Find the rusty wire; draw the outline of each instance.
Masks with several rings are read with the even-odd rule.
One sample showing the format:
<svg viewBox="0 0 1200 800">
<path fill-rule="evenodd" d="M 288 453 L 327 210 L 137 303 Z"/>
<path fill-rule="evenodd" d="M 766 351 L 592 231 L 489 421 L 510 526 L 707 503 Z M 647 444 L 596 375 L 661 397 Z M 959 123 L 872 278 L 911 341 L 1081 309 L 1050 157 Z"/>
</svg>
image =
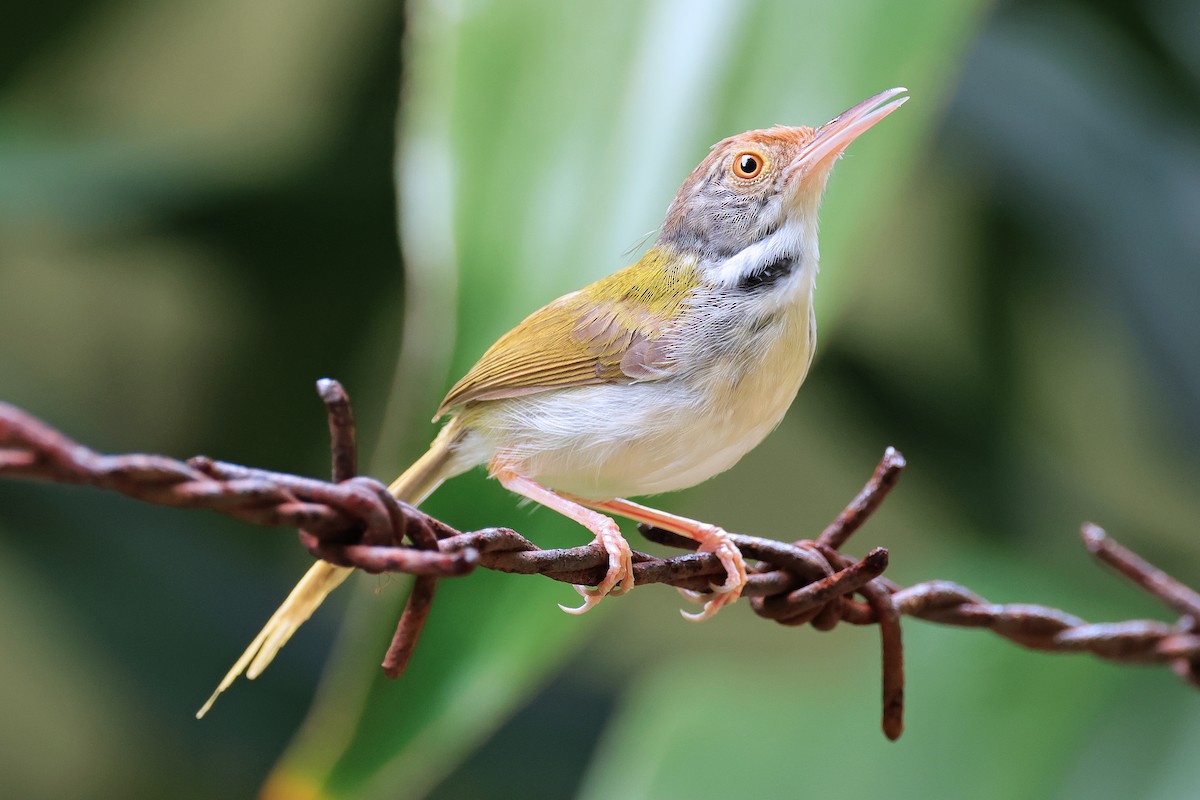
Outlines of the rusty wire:
<svg viewBox="0 0 1200 800">
<path fill-rule="evenodd" d="M 606 572 L 608 556 L 600 544 L 544 551 L 514 530 L 493 527 L 464 533 L 392 497 L 378 481 L 357 475 L 354 419 L 346 393 L 336 381 L 321 380 L 317 388 L 329 414 L 333 483 L 196 457 L 182 462 L 159 455 L 100 455 L 64 436 L 42 421 L 9 404 L 0 403 L 0 476 L 95 486 L 158 505 L 211 509 L 259 525 L 298 529 L 301 542 L 314 557 L 373 573 L 400 572 L 415 575 L 413 587 L 382 666 L 390 678 L 403 674 L 431 609 L 438 579 L 466 575 L 478 566 L 509 573 L 537 574 L 572 584 L 596 585 Z M 745 556 L 757 562 L 743 592 L 755 614 L 784 625 L 830 630 L 840 623 L 880 626 L 883 664 L 883 731 L 892 740 L 902 734 L 904 679 L 900 616 L 909 616 L 940 624 L 987 629 L 1023 647 L 1052 652 L 1086 652 L 1119 663 L 1165 664 L 1190 685 L 1200 688 L 1200 594 L 1120 546 L 1096 525 L 1083 525 L 1084 544 L 1092 554 L 1182 616 L 1173 624 L 1149 620 L 1094 624 L 1060 610 L 1039 605 L 990 603 L 959 584 L 935 579 L 905 588 L 881 576 L 888 564 L 888 551 L 877 547 L 860 560 L 840 552 L 843 545 L 882 503 L 906 465 L 902 455 L 890 447 L 863 489 L 816 539 L 787 543 L 746 535 L 730 534 Z M 714 554 L 690 552 L 665 559 L 633 551 L 635 584 L 663 583 L 703 593 L 725 570 Z M 695 551 L 696 542 L 649 526 L 638 526 L 645 538 L 672 547 Z"/>
</svg>

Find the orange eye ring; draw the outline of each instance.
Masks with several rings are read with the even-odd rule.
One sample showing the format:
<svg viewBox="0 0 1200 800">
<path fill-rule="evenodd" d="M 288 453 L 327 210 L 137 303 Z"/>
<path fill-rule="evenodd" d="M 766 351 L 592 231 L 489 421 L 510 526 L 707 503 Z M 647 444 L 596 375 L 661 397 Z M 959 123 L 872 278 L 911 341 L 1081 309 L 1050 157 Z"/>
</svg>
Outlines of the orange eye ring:
<svg viewBox="0 0 1200 800">
<path fill-rule="evenodd" d="M 758 177 L 763 170 L 765 159 L 756 152 L 746 151 L 736 155 L 732 161 L 731 170 L 734 175 L 743 180 L 752 180 Z"/>
</svg>

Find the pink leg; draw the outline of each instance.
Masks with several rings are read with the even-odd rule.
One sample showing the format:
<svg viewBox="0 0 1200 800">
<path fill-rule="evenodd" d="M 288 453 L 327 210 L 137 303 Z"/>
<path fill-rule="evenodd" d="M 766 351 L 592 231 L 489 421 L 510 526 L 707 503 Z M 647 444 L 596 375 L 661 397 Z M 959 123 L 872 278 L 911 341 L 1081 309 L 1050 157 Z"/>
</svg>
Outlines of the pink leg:
<svg viewBox="0 0 1200 800">
<path fill-rule="evenodd" d="M 631 550 L 616 524 L 611 518 L 593 511 L 544 487 L 501 463 L 494 460 L 490 466 L 491 473 L 506 489 L 556 511 L 584 526 L 594 534 L 597 540 L 605 549 L 609 557 L 609 565 L 606 575 L 599 585 L 593 589 L 575 586 L 584 599 L 583 605 L 577 608 L 560 607 L 567 613 L 582 614 L 594 606 L 607 594 L 621 595 L 634 587 Z"/>
<path fill-rule="evenodd" d="M 711 617 L 724 606 L 732 603 L 738 599 L 747 581 L 745 562 L 738 548 L 730 541 L 727 533 L 716 526 L 682 517 L 619 498 L 607 501 L 578 500 L 590 507 L 656 526 L 693 539 L 700 543 L 699 552 L 712 552 L 717 555 L 727 572 L 727 580 L 723 585 L 712 587 L 716 595 L 706 602 L 703 611 L 693 614 L 680 611 L 685 618 L 694 621 L 701 621 Z"/>
</svg>

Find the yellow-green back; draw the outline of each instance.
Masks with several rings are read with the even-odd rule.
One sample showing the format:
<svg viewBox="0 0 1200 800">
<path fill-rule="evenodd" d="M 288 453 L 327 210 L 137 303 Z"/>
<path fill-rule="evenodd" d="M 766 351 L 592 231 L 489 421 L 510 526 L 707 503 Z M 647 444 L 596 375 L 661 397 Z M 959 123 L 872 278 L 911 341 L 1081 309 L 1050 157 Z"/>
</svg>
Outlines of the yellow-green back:
<svg viewBox="0 0 1200 800">
<path fill-rule="evenodd" d="M 499 339 L 449 392 L 438 410 L 438 416 L 469 402 L 525 395 L 552 388 L 647 380 L 667 369 L 653 345 L 680 310 L 686 297 L 698 285 L 698 272 L 693 258 L 679 256 L 672 248 L 659 246 L 651 249 L 638 262 L 544 306 Z"/>
</svg>

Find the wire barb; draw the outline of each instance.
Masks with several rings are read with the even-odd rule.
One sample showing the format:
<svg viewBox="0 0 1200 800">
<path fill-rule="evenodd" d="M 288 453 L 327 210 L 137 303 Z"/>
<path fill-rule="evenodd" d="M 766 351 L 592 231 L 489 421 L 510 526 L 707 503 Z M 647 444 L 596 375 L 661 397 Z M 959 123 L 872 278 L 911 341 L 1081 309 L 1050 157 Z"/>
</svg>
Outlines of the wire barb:
<svg viewBox="0 0 1200 800">
<path fill-rule="evenodd" d="M 326 407 L 331 439 L 332 483 L 196 457 L 184 462 L 157 455 L 100 455 L 76 443 L 32 415 L 0 401 L 0 476 L 96 486 L 151 503 L 184 508 L 207 508 L 257 525 L 298 529 L 300 542 L 315 558 L 373 573 L 396 572 L 414 575 L 413 586 L 382 665 L 388 677 L 399 677 L 409 662 L 430 612 L 438 579 L 466 575 L 478 567 L 518 574 L 538 574 L 569 584 L 595 585 L 604 577 L 609 556 L 599 544 L 544 551 L 517 532 L 501 527 L 462 532 L 392 497 L 381 482 L 358 475 L 354 418 L 347 393 L 335 380 L 318 381 L 318 392 Z M 955 583 L 936 579 L 904 588 L 882 576 L 889 563 L 889 551 L 877 547 L 858 560 L 840 550 L 880 506 L 906 466 L 903 455 L 889 447 L 864 488 L 815 539 L 788 543 L 736 533 L 729 536 L 746 558 L 756 561 L 743 592 L 755 614 L 789 627 L 808 625 L 825 632 L 841 623 L 880 626 L 883 676 L 883 731 L 893 740 L 903 731 L 904 670 L 900 617 L 907 616 L 945 625 L 985 628 L 1024 647 L 1050 652 L 1086 652 L 1118 663 L 1167 665 L 1188 684 L 1200 688 L 1200 594 L 1120 545 L 1098 527 L 1085 523 L 1081 534 L 1089 552 L 1182 616 L 1175 624 L 1146 620 L 1093 624 L 1060 610 L 1031 604 L 994 605 Z M 637 586 L 660 583 L 703 594 L 726 573 L 716 554 L 696 552 L 697 542 L 654 527 L 638 526 L 647 540 L 689 552 L 665 559 L 633 551 L 633 570 Z"/>
</svg>

